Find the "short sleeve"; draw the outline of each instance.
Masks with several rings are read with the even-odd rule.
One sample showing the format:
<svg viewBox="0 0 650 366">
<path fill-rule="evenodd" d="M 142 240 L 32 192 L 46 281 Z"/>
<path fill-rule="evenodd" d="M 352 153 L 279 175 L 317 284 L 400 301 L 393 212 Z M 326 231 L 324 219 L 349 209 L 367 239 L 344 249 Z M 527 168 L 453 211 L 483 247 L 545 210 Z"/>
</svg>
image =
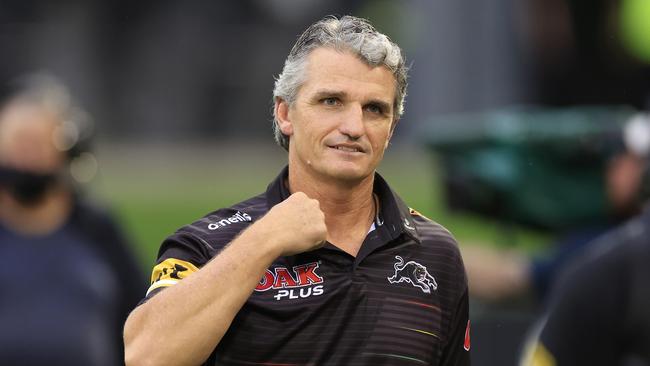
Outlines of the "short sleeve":
<svg viewBox="0 0 650 366">
<path fill-rule="evenodd" d="M 196 272 L 212 258 L 213 248 L 206 242 L 200 238 L 188 232 L 179 231 L 164 240 L 159 251 L 156 264 L 152 270 L 150 284 L 146 294 L 147 299 L 153 296 L 162 289 L 174 285 L 183 279 Z"/>
</svg>

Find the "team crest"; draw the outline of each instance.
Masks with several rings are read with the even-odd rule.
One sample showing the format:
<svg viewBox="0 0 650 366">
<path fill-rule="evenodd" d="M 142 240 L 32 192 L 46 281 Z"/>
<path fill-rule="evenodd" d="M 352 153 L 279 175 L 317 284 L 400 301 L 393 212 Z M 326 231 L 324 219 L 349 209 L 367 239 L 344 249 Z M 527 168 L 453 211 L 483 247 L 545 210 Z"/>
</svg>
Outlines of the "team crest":
<svg viewBox="0 0 650 366">
<path fill-rule="evenodd" d="M 399 256 L 394 257 L 398 260 L 394 265 L 395 274 L 387 278 L 390 284 L 395 284 L 403 282 L 409 283 L 420 289 L 425 293 L 429 294 L 433 290 L 437 290 L 438 284 L 432 275 L 427 271 L 426 267 L 414 261 L 404 262 L 403 258 Z"/>
</svg>

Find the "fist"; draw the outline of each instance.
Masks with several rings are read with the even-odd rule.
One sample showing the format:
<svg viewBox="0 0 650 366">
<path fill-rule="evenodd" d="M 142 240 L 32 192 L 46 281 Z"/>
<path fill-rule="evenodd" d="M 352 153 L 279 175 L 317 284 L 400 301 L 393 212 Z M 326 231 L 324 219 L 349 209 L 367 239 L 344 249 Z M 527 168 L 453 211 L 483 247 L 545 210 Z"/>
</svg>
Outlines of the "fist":
<svg viewBox="0 0 650 366">
<path fill-rule="evenodd" d="M 265 226 L 272 243 L 279 246 L 278 248 L 283 256 L 296 254 L 316 249 L 324 245 L 327 235 L 327 230 L 324 213 L 320 209 L 319 201 L 310 198 L 302 192 L 296 192 L 282 202 L 273 207 L 264 217 L 259 223 Z"/>
</svg>

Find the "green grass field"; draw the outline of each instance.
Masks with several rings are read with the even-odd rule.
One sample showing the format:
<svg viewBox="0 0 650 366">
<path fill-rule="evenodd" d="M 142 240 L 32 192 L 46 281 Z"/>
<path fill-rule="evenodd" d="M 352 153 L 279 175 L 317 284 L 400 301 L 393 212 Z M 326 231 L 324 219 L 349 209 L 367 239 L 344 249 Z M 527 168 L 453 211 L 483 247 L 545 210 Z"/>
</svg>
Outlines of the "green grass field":
<svg viewBox="0 0 650 366">
<path fill-rule="evenodd" d="M 233 143 L 216 145 L 202 144 L 140 146 L 127 144 L 101 144 L 98 153 L 101 172 L 93 186 L 102 201 L 108 202 L 132 240 L 143 265 L 149 269 L 154 262 L 159 245 L 164 238 L 180 227 L 218 208 L 231 205 L 265 190 L 267 185 L 285 164 L 287 156 L 282 149 L 266 143 Z M 479 242 L 497 245 L 511 245 L 512 240 L 528 248 L 538 248 L 548 239 L 542 235 L 516 228 L 507 230 L 493 222 L 468 215 L 452 214 L 445 210 L 436 171 L 435 159 L 425 151 L 401 146 L 390 148 L 378 170 L 410 206 L 450 229 L 462 244 Z"/>
</svg>

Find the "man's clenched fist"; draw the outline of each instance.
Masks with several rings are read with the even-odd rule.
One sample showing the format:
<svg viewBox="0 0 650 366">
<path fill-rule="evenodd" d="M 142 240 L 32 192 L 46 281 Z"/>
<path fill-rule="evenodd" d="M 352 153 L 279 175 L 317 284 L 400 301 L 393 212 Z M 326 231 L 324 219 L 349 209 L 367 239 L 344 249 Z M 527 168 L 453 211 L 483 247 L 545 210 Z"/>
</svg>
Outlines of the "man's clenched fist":
<svg viewBox="0 0 650 366">
<path fill-rule="evenodd" d="M 261 230 L 268 236 L 270 245 L 276 245 L 282 256 L 292 255 L 316 249 L 324 245 L 327 235 L 327 230 L 324 213 L 322 212 L 318 201 L 310 198 L 302 192 L 296 192 L 282 202 L 273 207 L 256 225 Z"/>
</svg>

